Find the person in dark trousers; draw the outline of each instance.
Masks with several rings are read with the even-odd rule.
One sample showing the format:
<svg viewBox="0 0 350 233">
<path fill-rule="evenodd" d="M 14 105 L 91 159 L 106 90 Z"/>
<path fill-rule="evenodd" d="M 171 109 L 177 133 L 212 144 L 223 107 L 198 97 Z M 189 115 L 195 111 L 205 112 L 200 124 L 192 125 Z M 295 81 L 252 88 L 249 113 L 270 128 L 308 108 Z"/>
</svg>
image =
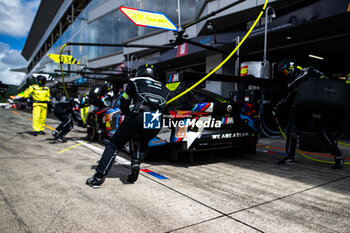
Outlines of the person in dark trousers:
<svg viewBox="0 0 350 233">
<path fill-rule="evenodd" d="M 298 138 L 301 132 L 309 121 L 311 118 L 316 132 L 323 143 L 333 156 L 335 160 L 334 169 L 341 169 L 344 163 L 341 151 L 338 148 L 336 139 L 329 134 L 325 128 L 330 121 L 334 121 L 334 115 L 331 113 L 326 111 L 322 112 L 320 109 L 304 108 L 298 108 L 297 106 L 293 105 L 292 109 L 291 122 L 290 126 L 287 132 L 286 151 L 288 156 L 278 162 L 278 164 L 290 164 L 295 162 L 295 155 Z M 323 73 L 312 67 L 301 68 L 294 59 L 285 59 L 278 63 L 278 72 L 288 80 L 288 92 L 285 98 L 278 102 L 275 107 L 275 111 L 282 103 L 290 102 L 294 100 L 296 92 L 300 84 L 305 80 L 320 79 L 327 79 Z"/>
<path fill-rule="evenodd" d="M 60 142 L 62 143 L 66 142 L 65 136 L 73 129 L 73 119 L 71 115 L 69 114 L 73 113 L 74 100 L 71 98 L 66 101 L 59 103 L 55 105 L 54 114 L 61 122 L 61 124 L 53 131 L 52 132 L 53 137 L 54 137 L 56 142 Z"/>
<path fill-rule="evenodd" d="M 121 103 L 120 108 L 125 116 L 125 119 L 110 140 L 104 151 L 97 167 L 96 172 L 92 177 L 87 179 L 86 184 L 94 188 L 97 188 L 104 183 L 105 177 L 109 172 L 118 153 L 123 147 L 126 142 L 133 138 L 134 144 L 134 149 L 131 157 L 131 171 L 127 179 L 128 183 L 134 183 L 138 178 L 140 166 L 144 159 L 149 140 L 157 135 L 161 128 L 161 113 L 164 109 L 169 96 L 170 92 L 161 82 L 157 81 L 157 74 L 155 68 L 151 65 L 146 64 L 139 67 L 134 78 L 131 78 L 121 99 Z M 132 100 L 134 107 L 130 112 L 129 107 Z"/>
</svg>

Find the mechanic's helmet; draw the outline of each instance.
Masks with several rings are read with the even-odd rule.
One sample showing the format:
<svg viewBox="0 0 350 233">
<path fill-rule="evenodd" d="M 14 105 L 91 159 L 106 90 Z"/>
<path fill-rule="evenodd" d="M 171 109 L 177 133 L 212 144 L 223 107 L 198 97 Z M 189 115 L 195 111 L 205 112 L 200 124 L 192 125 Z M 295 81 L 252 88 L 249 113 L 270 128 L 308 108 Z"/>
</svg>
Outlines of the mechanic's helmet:
<svg viewBox="0 0 350 233">
<path fill-rule="evenodd" d="M 277 68 L 278 66 L 278 72 L 281 76 L 286 77 L 288 81 L 292 81 L 293 77 L 294 73 L 295 75 L 296 70 L 301 69 L 300 65 L 299 67 L 296 60 L 291 58 L 286 58 L 288 59 L 284 59 L 279 62 Z"/>
<path fill-rule="evenodd" d="M 46 83 L 46 77 L 42 75 L 38 75 L 37 77 L 37 81 L 39 86 L 44 87 Z"/>
<path fill-rule="evenodd" d="M 141 65 L 137 70 L 135 76 L 138 77 L 149 77 L 154 79 L 157 80 L 157 72 L 154 66 L 155 65 L 147 64 L 143 64 L 145 65 Z"/>
<path fill-rule="evenodd" d="M 84 105 L 88 105 L 89 100 L 89 96 L 86 94 L 84 94 L 81 100 L 81 104 Z"/>
<path fill-rule="evenodd" d="M 104 86 L 103 87 L 106 92 L 108 92 L 112 90 L 113 88 L 113 84 L 111 82 L 105 81 Z"/>
</svg>

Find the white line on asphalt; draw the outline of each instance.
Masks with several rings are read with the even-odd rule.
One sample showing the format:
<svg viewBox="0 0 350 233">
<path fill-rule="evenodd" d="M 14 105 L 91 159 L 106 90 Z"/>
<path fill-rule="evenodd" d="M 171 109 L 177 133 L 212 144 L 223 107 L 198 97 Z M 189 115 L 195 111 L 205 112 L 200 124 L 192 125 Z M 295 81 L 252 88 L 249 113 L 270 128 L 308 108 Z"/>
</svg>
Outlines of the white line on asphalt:
<svg viewBox="0 0 350 233">
<path fill-rule="evenodd" d="M 81 145 L 88 148 L 101 155 L 102 155 L 102 154 L 104 150 L 101 149 L 92 145 L 87 143 L 86 141 L 76 140 L 75 142 L 82 143 L 84 144 L 81 144 Z M 116 159 L 117 162 L 124 165 L 130 165 L 131 162 L 130 161 L 123 158 L 119 156 L 117 156 Z"/>
<path fill-rule="evenodd" d="M 102 155 L 102 154 L 104 150 L 94 146 L 85 141 L 77 140 L 75 140 L 75 142 L 80 144 L 80 145 L 89 149 L 93 151 L 98 154 Z M 141 169 L 146 169 L 142 166 L 140 167 L 141 171 L 142 171 L 150 175 L 162 180 L 165 179 L 167 180 L 170 179 L 157 173 L 149 170 L 150 172 L 150 173 Z M 130 166 L 131 162 L 130 161 L 119 156 L 116 156 L 116 160 L 118 164 Z M 148 177 L 142 174 L 140 175 L 143 175 L 144 177 Z"/>
</svg>

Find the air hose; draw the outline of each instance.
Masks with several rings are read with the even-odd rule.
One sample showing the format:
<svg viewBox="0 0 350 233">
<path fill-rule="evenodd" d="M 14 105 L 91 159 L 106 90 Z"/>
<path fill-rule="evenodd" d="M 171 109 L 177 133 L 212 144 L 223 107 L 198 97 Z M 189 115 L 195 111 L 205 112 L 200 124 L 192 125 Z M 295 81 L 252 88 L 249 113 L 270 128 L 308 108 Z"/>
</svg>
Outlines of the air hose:
<svg viewBox="0 0 350 233">
<path fill-rule="evenodd" d="M 59 55 L 60 61 L 60 67 L 62 78 L 62 83 L 65 94 L 68 100 L 69 98 L 69 96 L 67 92 L 65 83 L 64 79 L 64 75 L 63 71 L 62 64 L 63 63 L 61 58 L 62 56 L 63 49 L 68 45 L 66 43 L 61 47 L 60 52 L 60 57 Z"/>
<path fill-rule="evenodd" d="M 339 142 L 338 143 L 338 144 L 350 147 L 350 144 Z"/>
<path fill-rule="evenodd" d="M 296 149 L 297 152 L 304 157 L 314 161 L 317 162 L 323 163 L 334 164 L 334 162 L 322 160 L 316 159 L 308 156 L 301 152 L 300 150 Z M 287 140 L 287 138 L 285 134 L 284 134 L 282 129 L 279 123 L 274 111 L 272 111 L 272 113 L 273 115 L 277 125 L 284 139 Z M 350 164 L 350 162 L 344 162 L 344 164 Z M 345 144 L 348 145 L 350 146 L 349 144 Z M 341 144 L 340 142 L 339 144 Z"/>
<path fill-rule="evenodd" d="M 268 1 L 269 0 L 265 0 L 265 3 L 259 15 L 252 26 L 248 31 L 241 41 L 231 53 L 216 67 L 204 77 L 183 92 L 171 99 L 166 103 L 167 105 L 181 97 L 199 85 L 213 74 L 225 64 L 236 52 L 244 42 L 250 34 L 255 27 L 257 23 L 258 23 L 266 8 Z"/>
<path fill-rule="evenodd" d="M 265 104 L 265 100 L 263 90 L 261 93 L 259 114 L 260 116 L 260 120 L 261 126 L 260 128 L 263 134 L 270 138 L 279 138 L 281 137 L 280 130 L 278 129 L 271 129 L 271 127 L 269 127 L 266 121 L 267 116 L 263 115 L 266 113 L 264 112 L 269 112 L 271 111 L 265 111 L 265 107 L 269 106 L 267 105 L 269 104 Z M 290 124 L 290 120 L 289 120 L 284 128 L 283 132 L 286 132 L 286 130 L 289 126 Z"/>
</svg>

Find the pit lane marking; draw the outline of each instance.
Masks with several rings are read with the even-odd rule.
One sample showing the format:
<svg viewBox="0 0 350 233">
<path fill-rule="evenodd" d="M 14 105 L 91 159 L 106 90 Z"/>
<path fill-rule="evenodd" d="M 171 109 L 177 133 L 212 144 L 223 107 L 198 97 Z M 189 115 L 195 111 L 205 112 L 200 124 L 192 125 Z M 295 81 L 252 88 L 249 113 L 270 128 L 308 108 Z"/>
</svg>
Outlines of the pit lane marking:
<svg viewBox="0 0 350 233">
<path fill-rule="evenodd" d="M 22 115 L 16 111 L 12 110 L 11 111 L 11 112 L 17 115 Z"/>
<path fill-rule="evenodd" d="M 97 153 L 102 154 L 103 152 L 103 150 L 91 145 L 87 143 L 89 142 L 78 140 L 75 141 L 79 143 L 75 145 L 60 151 L 57 153 L 62 153 L 78 146 L 82 145 L 92 150 Z M 142 167 L 140 167 L 140 170 L 158 179 L 170 179 L 150 170 Z M 119 164 L 124 165 L 126 165 L 130 166 L 131 162 L 119 156 L 116 156 L 116 160 Z M 43 125 L 47 128 L 52 130 L 56 130 L 55 129 L 49 126 L 45 125 Z M 11 111 L 14 113 L 18 115 L 22 115 L 21 114 L 14 111 Z M 32 118 L 29 118 L 27 119 L 33 121 Z"/>
<path fill-rule="evenodd" d="M 77 144 L 63 150 L 59 151 L 59 153 L 62 153 L 66 151 L 81 145 L 85 143 L 88 143 L 86 142 L 82 142 L 78 144 Z"/>
<path fill-rule="evenodd" d="M 45 125 L 43 126 L 54 131 L 55 129 L 49 126 Z"/>
<path fill-rule="evenodd" d="M 74 141 L 80 144 L 77 145 L 84 145 L 82 146 L 86 147 L 99 154 L 101 154 L 105 151 L 104 150 L 87 143 L 86 141 L 84 144 L 84 141 L 78 140 Z M 116 161 L 121 164 L 124 165 L 130 165 L 131 162 L 130 161 L 123 158 L 119 156 L 116 156 Z"/>
<path fill-rule="evenodd" d="M 43 126 L 49 129 L 54 130 L 55 130 L 55 129 L 49 126 L 45 125 Z M 33 119 L 32 118 L 28 118 L 28 120 L 33 121 Z"/>
<path fill-rule="evenodd" d="M 300 151 L 303 153 L 313 155 L 321 156 L 323 157 L 334 158 L 333 156 L 326 154 L 312 152 L 306 151 Z M 257 147 L 262 147 L 274 149 L 280 150 L 284 151 L 285 149 L 284 148 L 276 147 L 272 146 L 264 145 L 257 144 L 256 147 L 259 148 Z M 283 155 L 287 155 L 286 153 L 270 151 L 266 150 L 261 150 L 259 151 L 266 152 L 272 152 Z M 345 160 L 350 160 L 350 158 L 344 157 Z"/>
<path fill-rule="evenodd" d="M 99 148 L 80 140 L 76 140 L 75 142 L 80 143 L 75 146 L 82 145 L 87 148 L 90 149 L 96 153 L 101 154 L 105 151 L 104 150 Z M 165 179 L 170 179 L 168 178 L 150 170 L 143 167 L 140 167 L 140 171 L 141 171 L 154 177 L 158 179 L 164 180 Z M 132 162 L 119 156 L 116 156 L 115 160 L 116 160 L 118 164 L 130 166 L 131 163 Z"/>
<path fill-rule="evenodd" d="M 12 110 L 11 111 L 11 112 L 19 116 L 22 114 L 16 111 Z M 45 125 L 43 126 L 49 129 L 54 130 L 55 130 L 55 129 L 49 126 Z M 33 121 L 33 119 L 32 118 L 28 118 L 28 120 Z"/>
</svg>

